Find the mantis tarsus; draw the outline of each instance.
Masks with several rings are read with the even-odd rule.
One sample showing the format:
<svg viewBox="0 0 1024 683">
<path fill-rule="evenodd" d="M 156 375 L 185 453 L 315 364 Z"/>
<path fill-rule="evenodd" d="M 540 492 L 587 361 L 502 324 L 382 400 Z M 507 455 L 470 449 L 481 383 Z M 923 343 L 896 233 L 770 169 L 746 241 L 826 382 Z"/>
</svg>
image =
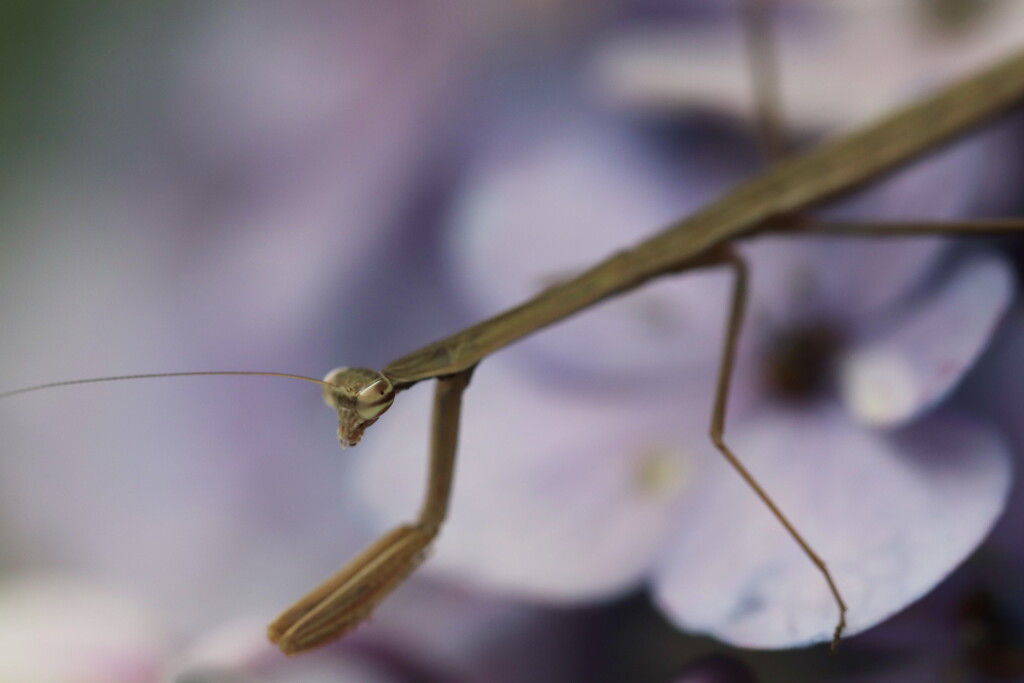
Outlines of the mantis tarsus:
<svg viewBox="0 0 1024 683">
<path fill-rule="evenodd" d="M 736 274 L 710 431 L 714 445 L 760 497 L 820 571 L 835 599 L 839 614 L 834 636 L 834 645 L 844 629 L 846 605 L 825 564 L 733 454 L 724 441 L 726 406 L 734 353 L 743 319 L 747 285 L 747 267 L 731 246 L 736 240 L 768 232 L 802 231 L 823 234 L 885 235 L 933 232 L 971 234 L 1022 229 L 1020 222 L 844 225 L 811 224 L 797 216 L 799 212 L 872 181 L 1024 99 L 1024 52 L 867 127 L 780 163 L 694 214 L 630 249 L 618 252 L 575 278 L 549 288 L 523 304 L 393 361 L 380 372 L 359 368 L 334 370 L 322 383 L 326 401 L 338 411 L 341 445 L 355 445 L 365 430 L 389 408 L 396 394 L 423 380 L 437 379 L 432 426 L 430 471 L 426 497 L 418 519 L 381 537 L 349 564 L 291 607 L 269 626 L 269 637 L 290 655 L 320 646 L 352 630 L 417 567 L 445 519 L 455 458 L 461 398 L 475 366 L 488 355 L 517 340 L 613 296 L 632 290 L 655 278 L 701 268 L 727 266 Z M 81 382 L 75 381 L 37 386 L 0 395 L 4 397 L 27 391 Z M 778 148 L 778 136 L 771 133 L 768 146 Z"/>
</svg>

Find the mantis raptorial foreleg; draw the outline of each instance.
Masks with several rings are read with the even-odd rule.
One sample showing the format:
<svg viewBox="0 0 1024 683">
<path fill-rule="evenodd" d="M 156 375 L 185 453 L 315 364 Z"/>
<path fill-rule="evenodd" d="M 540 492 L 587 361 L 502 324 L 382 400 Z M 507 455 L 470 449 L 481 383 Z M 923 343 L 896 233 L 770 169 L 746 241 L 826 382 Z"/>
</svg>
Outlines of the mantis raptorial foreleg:
<svg viewBox="0 0 1024 683">
<path fill-rule="evenodd" d="M 327 644 L 355 628 L 421 563 L 447 512 L 454 469 L 462 394 L 473 372 L 471 368 L 449 376 L 438 378 L 435 392 L 432 421 L 430 466 L 424 503 L 418 519 L 414 524 L 402 525 L 376 540 L 356 558 L 281 614 L 268 628 L 268 637 L 287 654 L 296 654 Z"/>
<path fill-rule="evenodd" d="M 461 413 L 461 396 L 470 380 L 474 367 L 451 376 L 439 378 L 436 386 L 431 431 L 431 452 L 426 495 L 418 520 L 419 525 L 435 533 L 446 517 L 450 499 L 457 447 L 458 429 Z"/>
<path fill-rule="evenodd" d="M 745 312 L 748 291 L 749 271 L 745 260 L 732 249 L 727 249 L 720 258 L 719 263 L 730 267 L 735 274 L 716 388 L 709 433 L 712 442 L 732 467 L 750 487 L 773 514 L 820 572 L 827 583 L 839 610 L 839 618 L 833 634 L 832 647 L 833 653 L 836 649 L 845 626 L 847 607 L 833 578 L 825 563 L 789 520 L 765 490 L 725 443 L 724 437 L 729 388 Z"/>
</svg>

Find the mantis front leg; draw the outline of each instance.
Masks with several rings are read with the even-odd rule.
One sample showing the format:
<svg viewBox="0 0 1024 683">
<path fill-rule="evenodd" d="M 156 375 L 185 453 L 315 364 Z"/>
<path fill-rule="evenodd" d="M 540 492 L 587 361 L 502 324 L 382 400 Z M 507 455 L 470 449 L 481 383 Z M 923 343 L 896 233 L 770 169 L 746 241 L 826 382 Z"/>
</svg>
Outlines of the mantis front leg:
<svg viewBox="0 0 1024 683">
<path fill-rule="evenodd" d="M 359 556 L 281 614 L 268 628 L 268 636 L 285 654 L 294 655 L 326 644 L 353 630 L 421 563 L 447 512 L 455 460 L 462 394 L 472 373 L 471 369 L 437 379 L 433 410 L 430 465 L 425 500 L 419 517 L 415 523 L 400 526 L 381 537 L 362 552 Z"/>
</svg>

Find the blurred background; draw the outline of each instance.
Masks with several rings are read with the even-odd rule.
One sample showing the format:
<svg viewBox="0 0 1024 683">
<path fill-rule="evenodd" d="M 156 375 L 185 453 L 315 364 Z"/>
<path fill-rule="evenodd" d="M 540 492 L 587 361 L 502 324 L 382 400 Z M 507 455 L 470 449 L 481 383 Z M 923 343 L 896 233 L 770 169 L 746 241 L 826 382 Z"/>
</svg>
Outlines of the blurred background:
<svg viewBox="0 0 1024 683">
<path fill-rule="evenodd" d="M 320 376 L 339 364 L 375 367 L 508 306 L 696 208 L 762 167 L 736 0 L 326 0 L 181 3 L 5 0 L 0 15 L 0 390 L 82 377 L 195 370 L 266 370 Z M 956 372 L 910 409 L 884 407 L 879 434 L 901 433 L 943 409 L 970 416 L 992 464 L 958 495 L 979 520 L 954 541 L 977 551 L 921 601 L 910 587 L 888 611 L 910 607 L 829 657 L 826 645 L 754 651 L 732 645 L 760 642 L 694 623 L 674 600 L 659 552 L 690 532 L 665 520 L 715 514 L 710 502 L 680 498 L 675 461 L 645 456 L 622 470 L 669 497 L 606 533 L 644 541 L 643 551 L 613 543 L 582 563 L 610 569 L 540 581 L 561 571 L 529 566 L 536 528 L 576 497 L 576 471 L 619 471 L 607 461 L 651 432 L 691 429 L 703 440 L 727 290 L 722 276 L 695 276 L 688 288 L 671 285 L 510 350 L 467 396 L 466 428 L 514 415 L 526 422 L 480 438 L 497 465 L 464 481 L 538 479 L 539 444 L 565 445 L 567 474 L 492 500 L 508 519 L 462 533 L 453 516 L 452 541 L 354 637 L 310 655 L 288 660 L 264 643 L 264 623 L 418 505 L 419 473 L 400 464 L 425 453 L 426 431 L 382 422 L 355 451 L 338 451 L 335 419 L 311 385 L 268 377 L 170 379 L 70 387 L 0 402 L 0 680 L 35 682 L 256 681 L 1024 681 L 1024 600 L 1019 536 L 1024 510 L 1012 489 L 1012 466 L 1024 442 L 1019 412 L 1024 382 L 1024 321 L 1014 295 L 1024 241 L 1010 236 L 900 251 L 884 267 L 906 275 L 907 307 L 940 291 L 962 258 L 976 257 L 998 283 L 968 292 L 972 335 L 947 320 L 927 327 L 926 340 L 958 338 Z M 1024 6 L 1007 0 L 779 0 L 775 15 L 784 126 L 792 149 L 855 126 L 1024 45 Z M 1012 216 L 1021 208 L 1021 115 L 1009 115 L 894 184 L 846 202 L 847 215 L 929 219 Z M 785 248 L 752 253 L 768 297 L 784 290 L 770 275 L 815 257 Z M 736 424 L 774 397 L 756 367 L 738 377 Z M 624 507 L 609 479 L 610 503 L 580 488 L 579 498 L 606 512 Z M 599 458 L 572 445 L 598 438 L 613 446 Z M 791 466 L 792 486 L 814 489 L 815 475 Z M 847 294 L 853 308 L 870 273 L 863 270 Z M 744 356 L 754 366 L 762 356 L 756 332 Z M 720 592 L 707 577 L 692 590 L 711 597 Z M 699 566 L 715 552 L 693 552 L 683 562 Z M 464 510 L 491 496 L 482 482 Z M 878 245 L 856 259 L 878 262 Z M 635 410 L 664 402 L 670 412 Z M 823 534 L 842 536 L 840 519 Z M 562 405 L 571 416 L 547 420 Z M 542 459 L 560 462 L 554 445 Z"/>
</svg>

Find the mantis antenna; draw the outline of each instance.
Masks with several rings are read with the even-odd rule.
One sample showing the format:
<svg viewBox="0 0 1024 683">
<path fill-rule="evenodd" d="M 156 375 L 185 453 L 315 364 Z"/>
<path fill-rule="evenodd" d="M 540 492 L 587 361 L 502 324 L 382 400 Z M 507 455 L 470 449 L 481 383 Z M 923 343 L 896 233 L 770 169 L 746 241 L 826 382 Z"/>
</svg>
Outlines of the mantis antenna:
<svg viewBox="0 0 1024 683">
<path fill-rule="evenodd" d="M 150 373 L 145 374 L 114 376 L 63 381 L 47 383 L 25 387 L 6 392 L 0 393 L 0 400 L 23 394 L 59 387 L 126 380 L 198 376 L 222 376 L 226 375 L 245 376 L 257 376 L 278 377 L 299 380 L 319 384 L 327 388 L 331 387 L 328 381 L 287 373 L 251 371 L 200 371 L 196 372 Z"/>
<path fill-rule="evenodd" d="M 351 367 L 341 367 L 333 370 L 322 380 L 289 373 L 254 371 L 210 371 L 138 374 L 62 381 L 29 386 L 0 394 L 0 399 L 53 388 L 113 381 L 178 377 L 211 376 L 259 376 L 292 379 L 318 384 L 323 387 L 323 397 L 326 404 L 337 411 L 339 421 L 338 438 L 340 445 L 344 448 L 358 443 L 365 429 L 391 407 L 397 390 L 387 377 L 376 371 L 365 368 Z"/>
</svg>

